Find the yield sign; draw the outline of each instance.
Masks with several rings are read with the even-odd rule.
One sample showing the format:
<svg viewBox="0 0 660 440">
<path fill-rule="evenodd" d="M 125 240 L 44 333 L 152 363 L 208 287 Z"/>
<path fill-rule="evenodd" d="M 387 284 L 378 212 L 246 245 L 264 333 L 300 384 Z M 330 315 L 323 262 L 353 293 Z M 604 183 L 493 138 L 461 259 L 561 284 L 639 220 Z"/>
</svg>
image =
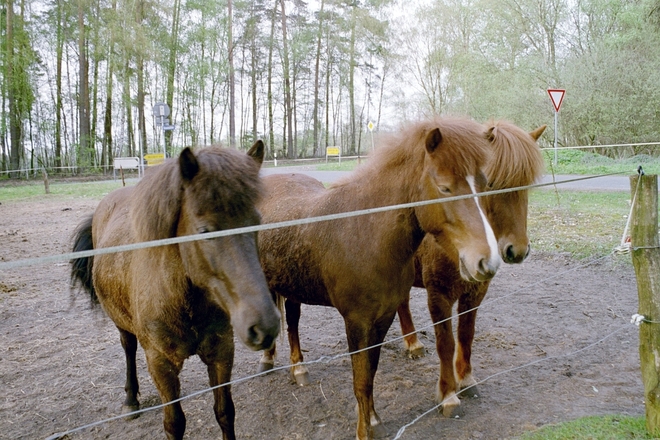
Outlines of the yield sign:
<svg viewBox="0 0 660 440">
<path fill-rule="evenodd" d="M 548 93 L 551 99 L 556 112 L 559 112 L 565 93 L 565 89 L 548 89 Z"/>
</svg>

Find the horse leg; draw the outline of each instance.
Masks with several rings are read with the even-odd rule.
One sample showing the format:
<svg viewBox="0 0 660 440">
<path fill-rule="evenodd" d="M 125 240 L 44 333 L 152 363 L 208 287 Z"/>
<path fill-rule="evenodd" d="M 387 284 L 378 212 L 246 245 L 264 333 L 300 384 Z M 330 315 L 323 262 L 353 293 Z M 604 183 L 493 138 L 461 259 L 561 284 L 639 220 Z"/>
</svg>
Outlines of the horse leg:
<svg viewBox="0 0 660 440">
<path fill-rule="evenodd" d="M 452 310 L 452 302 L 441 292 L 427 286 L 429 311 L 433 322 L 438 323 L 434 327 L 435 332 L 437 353 L 440 361 L 440 374 L 437 386 L 437 391 L 436 398 L 442 405 L 442 412 L 445 417 L 452 417 L 460 414 L 460 401 L 457 396 L 457 383 L 455 378 L 453 361 L 455 348 L 455 343 L 452 328 L 451 316 Z"/>
<path fill-rule="evenodd" d="M 477 285 L 477 290 L 468 295 L 463 295 L 459 298 L 458 309 L 459 316 L 457 330 L 457 337 L 458 343 L 455 360 L 456 373 L 462 395 L 469 397 L 476 397 L 478 392 L 475 379 L 472 374 L 471 357 L 472 346 L 474 338 L 477 313 L 477 308 L 481 303 L 485 296 L 489 286 L 489 282 L 484 282 Z"/>
<path fill-rule="evenodd" d="M 276 354 L 276 343 L 273 343 L 273 346 L 269 349 L 263 351 L 258 368 L 258 373 L 261 373 L 272 370 L 274 367 L 274 362 Z"/>
<path fill-rule="evenodd" d="M 409 357 L 413 359 L 425 356 L 425 347 L 419 340 L 413 322 L 409 305 L 410 297 L 409 294 L 398 308 L 397 311 L 401 328 L 402 335 L 404 335 L 404 345 Z"/>
<path fill-rule="evenodd" d="M 353 374 L 354 391 L 357 401 L 358 420 L 356 434 L 356 439 L 361 440 L 384 437 L 387 433 L 375 409 L 373 397 L 373 383 L 378 366 L 381 349 L 380 345 L 364 352 L 359 350 L 379 344 L 383 341 L 388 330 L 394 318 L 393 312 L 379 318 L 376 322 L 370 322 L 361 317 L 355 321 L 345 318 L 345 322 L 349 348 L 350 352 L 358 352 L 351 355 Z"/>
<path fill-rule="evenodd" d="M 310 383 L 308 368 L 304 365 L 298 365 L 303 361 L 303 357 L 299 337 L 299 323 L 301 312 L 301 303 L 295 302 L 287 299 L 284 304 L 285 306 L 285 314 L 287 325 L 287 330 L 290 348 L 291 372 L 291 379 L 302 387 Z"/>
<path fill-rule="evenodd" d="M 235 408 L 232 397 L 230 385 L 216 388 L 218 385 L 226 383 L 231 380 L 231 374 L 233 366 L 234 350 L 233 334 L 230 327 L 227 332 L 219 337 L 214 336 L 206 338 L 200 347 L 199 355 L 201 359 L 207 366 L 210 387 L 214 388 L 214 409 L 215 417 L 223 433 L 223 440 L 235 440 Z"/>
<path fill-rule="evenodd" d="M 180 397 L 180 382 L 178 376 L 183 366 L 183 362 L 174 362 L 155 350 L 145 348 L 148 368 L 163 403 L 167 403 Z M 185 431 L 186 421 L 180 402 L 167 405 L 163 408 L 164 416 L 164 429 L 168 440 L 178 440 L 182 439 Z"/>
<path fill-rule="evenodd" d="M 126 397 L 122 409 L 122 414 L 130 413 L 139 410 L 140 406 L 137 396 L 139 393 L 139 388 L 137 376 L 136 365 L 137 339 L 134 334 L 122 329 L 119 329 L 121 343 L 125 353 L 126 363 L 126 378 L 125 387 Z M 126 418 L 133 419 L 139 417 L 139 414 L 137 414 Z"/>
</svg>

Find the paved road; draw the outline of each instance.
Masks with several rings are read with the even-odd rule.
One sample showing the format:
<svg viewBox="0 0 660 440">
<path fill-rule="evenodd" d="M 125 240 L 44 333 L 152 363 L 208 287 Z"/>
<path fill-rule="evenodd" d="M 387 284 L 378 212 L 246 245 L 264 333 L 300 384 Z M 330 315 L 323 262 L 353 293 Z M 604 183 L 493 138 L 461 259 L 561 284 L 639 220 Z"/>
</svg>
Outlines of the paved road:
<svg viewBox="0 0 660 440">
<path fill-rule="evenodd" d="M 630 183 L 629 176 L 624 176 L 620 175 L 592 178 L 584 180 L 569 182 L 568 181 L 576 179 L 583 179 L 589 176 L 569 175 L 556 175 L 555 180 L 558 189 L 579 190 L 621 191 L 630 191 Z M 296 166 L 294 167 L 274 167 L 262 169 L 262 175 L 289 173 L 300 173 L 308 175 L 326 183 L 333 182 L 340 178 L 351 173 L 347 171 L 322 171 L 316 170 L 314 166 Z M 542 183 L 549 183 L 553 182 L 553 178 L 550 174 L 543 177 Z M 544 188 L 553 189 L 554 185 L 550 185 Z"/>
</svg>

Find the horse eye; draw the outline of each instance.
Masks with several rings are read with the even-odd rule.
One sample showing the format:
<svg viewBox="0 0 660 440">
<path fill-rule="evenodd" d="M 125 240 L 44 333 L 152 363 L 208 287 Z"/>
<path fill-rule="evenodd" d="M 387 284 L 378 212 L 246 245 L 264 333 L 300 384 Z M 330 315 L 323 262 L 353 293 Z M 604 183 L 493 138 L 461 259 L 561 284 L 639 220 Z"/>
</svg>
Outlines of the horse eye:
<svg viewBox="0 0 660 440">
<path fill-rule="evenodd" d="M 452 192 L 450 188 L 449 187 L 440 185 L 441 186 L 438 186 L 439 191 L 443 194 L 448 195 L 452 194 Z"/>
<path fill-rule="evenodd" d="M 204 226 L 200 227 L 197 230 L 199 234 L 203 234 L 211 232 L 208 227 Z"/>
</svg>

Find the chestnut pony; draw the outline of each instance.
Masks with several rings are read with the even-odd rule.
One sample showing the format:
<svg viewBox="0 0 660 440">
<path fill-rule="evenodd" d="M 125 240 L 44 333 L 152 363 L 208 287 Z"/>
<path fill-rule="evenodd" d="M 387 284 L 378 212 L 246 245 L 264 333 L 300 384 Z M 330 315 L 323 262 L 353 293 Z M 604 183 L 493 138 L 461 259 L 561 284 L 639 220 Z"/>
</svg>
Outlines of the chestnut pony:
<svg viewBox="0 0 660 440">
<path fill-rule="evenodd" d="M 440 359 L 440 372 L 436 398 L 443 403 L 443 414 L 449 417 L 460 413 L 460 402 L 457 396 L 459 389 L 465 389 L 462 394 L 476 396 L 476 382 L 472 375 L 472 367 L 470 362 L 477 310 L 487 292 L 490 282 L 467 282 L 461 277 L 458 251 L 448 238 L 441 235 L 431 236 L 427 235 L 414 256 L 415 270 L 414 286 L 427 288 L 429 310 L 433 322 L 442 322 L 434 327 L 437 352 Z M 546 129 L 545 125 L 529 133 L 508 122 L 498 121 L 489 124 L 487 132 L 494 153 L 485 170 L 489 191 L 530 185 L 541 177 L 544 169 L 543 159 L 536 141 Z M 482 197 L 485 212 L 497 238 L 502 260 L 507 263 L 521 263 L 529 254 L 529 242 L 527 230 L 528 189 Z M 399 319 L 404 339 L 404 343 L 411 357 L 424 355 L 424 347 L 418 339 L 415 330 L 410 310 L 408 297 L 398 310 Z M 457 348 L 453 336 L 451 319 L 453 306 L 457 300 L 458 306 Z"/>
<path fill-rule="evenodd" d="M 139 410 L 136 353 L 138 340 L 145 351 L 148 368 L 163 403 L 180 398 L 179 374 L 185 360 L 196 353 L 207 366 L 211 387 L 230 381 L 234 352 L 233 329 L 244 344 L 254 350 L 270 348 L 279 331 L 280 315 L 270 293 L 258 259 L 256 233 L 249 233 L 76 259 L 72 260 L 71 278 L 74 284 L 80 283 L 103 308 L 118 328 L 127 363 L 124 411 Z M 184 149 L 177 160 L 169 160 L 148 173 L 136 186 L 119 189 L 106 196 L 99 204 L 93 215 L 79 225 L 74 238 L 73 252 L 216 231 L 259 224 L 260 220 L 256 205 L 262 191 L 259 171 L 263 160 L 264 146 L 259 140 L 247 154 L 234 150 L 211 147 L 194 152 L 188 148 Z M 225 439 L 235 439 L 234 425 L 235 413 L 229 385 L 214 390 L 214 412 Z M 164 407 L 164 428 L 168 439 L 183 439 L 186 423 L 180 402 Z"/>
<path fill-rule="evenodd" d="M 456 248 L 459 255 L 461 276 L 468 280 L 483 281 L 493 278 L 501 261 L 493 232 L 475 196 L 459 200 L 411 207 L 347 218 L 264 231 L 259 234 L 260 259 L 271 291 L 283 298 L 293 365 L 303 361 L 298 335 L 301 303 L 336 307 L 344 319 L 353 370 L 354 391 L 358 404 L 357 439 L 366 439 L 382 434 L 384 429 L 374 408 L 373 383 L 379 360 L 381 347 L 355 352 L 382 343 L 399 306 L 407 297 L 414 280 L 412 257 L 426 234 L 441 234 Z M 268 192 L 259 207 L 264 223 L 268 223 L 457 196 L 475 194 L 487 185 L 482 169 L 489 160 L 490 148 L 484 125 L 465 119 L 437 118 L 409 126 L 375 152 L 375 156 L 348 177 L 326 189 L 322 183 L 308 176 L 293 174 L 270 175 L 263 179 Z M 306 368 L 297 364 L 291 372 L 299 383 L 308 382 Z M 272 368 L 274 348 L 262 358 L 261 371 Z"/>
</svg>

